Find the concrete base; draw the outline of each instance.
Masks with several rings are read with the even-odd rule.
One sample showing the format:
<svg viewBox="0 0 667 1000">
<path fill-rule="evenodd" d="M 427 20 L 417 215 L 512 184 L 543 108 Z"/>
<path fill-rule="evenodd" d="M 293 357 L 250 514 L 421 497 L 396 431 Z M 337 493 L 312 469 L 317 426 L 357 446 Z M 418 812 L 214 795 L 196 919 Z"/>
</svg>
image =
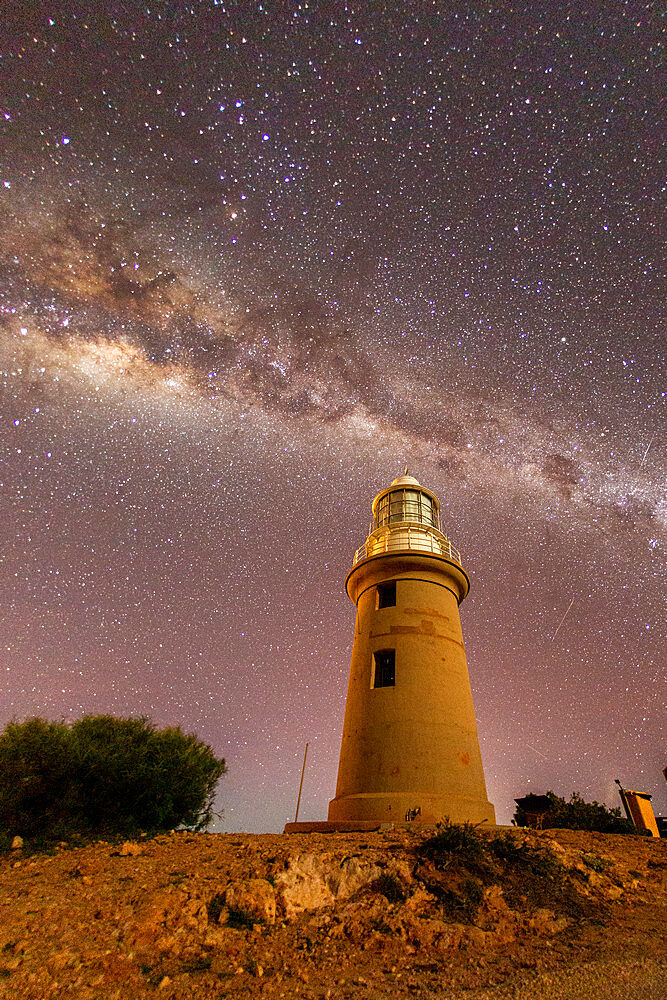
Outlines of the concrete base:
<svg viewBox="0 0 667 1000">
<path fill-rule="evenodd" d="M 440 795 L 431 795 L 418 792 L 399 792 L 395 793 L 364 793 L 336 798 L 330 802 L 328 813 L 329 822 L 337 823 L 348 822 L 386 824 L 402 824 L 408 820 L 408 812 L 418 806 L 422 811 L 413 819 L 417 822 L 428 825 L 449 821 L 453 823 L 495 824 L 495 811 L 493 805 L 484 799 L 475 799 L 456 794 Z"/>
<path fill-rule="evenodd" d="M 307 822 L 286 823 L 283 833 L 287 834 L 322 833 L 326 834 L 364 832 L 372 832 L 395 829 L 419 831 L 438 828 L 436 823 L 421 822 L 416 821 L 405 823 L 356 822 L 348 821 L 333 822 L 327 821 L 311 821 Z M 485 823 L 478 828 L 482 831 L 496 831 L 517 830 L 517 827 L 499 825 L 494 823 Z"/>
<path fill-rule="evenodd" d="M 312 821 L 310 822 L 294 822 L 285 824 L 284 833 L 327 833 L 350 832 L 371 832 L 379 830 L 384 825 L 379 822 L 349 821 L 334 822 L 322 821 Z"/>
</svg>

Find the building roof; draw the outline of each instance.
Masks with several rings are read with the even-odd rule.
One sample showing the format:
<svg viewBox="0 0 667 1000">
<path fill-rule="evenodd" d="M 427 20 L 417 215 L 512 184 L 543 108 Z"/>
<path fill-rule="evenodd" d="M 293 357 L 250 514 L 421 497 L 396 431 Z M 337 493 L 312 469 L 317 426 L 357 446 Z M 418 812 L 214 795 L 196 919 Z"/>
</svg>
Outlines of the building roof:
<svg viewBox="0 0 667 1000">
<path fill-rule="evenodd" d="M 413 477 L 407 474 L 405 474 L 395 479 L 391 484 L 392 487 L 397 486 L 420 486 L 419 482 Z"/>
</svg>

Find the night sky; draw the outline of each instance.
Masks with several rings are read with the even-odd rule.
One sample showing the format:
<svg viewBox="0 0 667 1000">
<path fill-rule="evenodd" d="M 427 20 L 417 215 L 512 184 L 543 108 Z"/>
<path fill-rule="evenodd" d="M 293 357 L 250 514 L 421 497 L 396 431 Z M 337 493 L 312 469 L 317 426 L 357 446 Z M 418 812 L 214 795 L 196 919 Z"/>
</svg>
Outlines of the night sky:
<svg viewBox="0 0 667 1000">
<path fill-rule="evenodd" d="M 653 794 L 656 812 L 665 811 L 663 760 L 665 494 L 664 345 L 661 341 L 659 39 L 657 4 L 140 2 L 6 3 L 0 34 L 0 421 L 0 724 L 37 714 L 70 720 L 86 712 L 142 715 L 195 732 L 228 760 L 229 774 L 221 781 L 222 830 L 275 831 L 293 817 L 305 742 L 311 742 L 300 819 L 323 819 L 334 792 L 354 621 L 343 583 L 355 550 L 366 538 L 372 497 L 407 467 L 441 499 L 444 529 L 461 553 L 473 585 L 461 613 L 489 795 L 501 822 L 511 818 L 514 796 L 550 789 L 619 804 L 613 779 Z"/>
</svg>

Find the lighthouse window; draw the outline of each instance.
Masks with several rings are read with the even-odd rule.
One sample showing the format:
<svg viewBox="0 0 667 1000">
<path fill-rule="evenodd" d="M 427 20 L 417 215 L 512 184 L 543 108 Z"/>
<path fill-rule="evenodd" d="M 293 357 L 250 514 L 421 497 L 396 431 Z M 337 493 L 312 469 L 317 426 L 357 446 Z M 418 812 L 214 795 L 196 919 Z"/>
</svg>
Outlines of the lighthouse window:
<svg viewBox="0 0 667 1000">
<path fill-rule="evenodd" d="M 389 519 L 390 523 L 399 522 L 403 522 L 406 518 L 404 499 L 404 491 L 396 491 L 389 495 L 390 499 L 389 508 Z"/>
<path fill-rule="evenodd" d="M 396 581 L 380 584 L 377 588 L 377 609 L 379 609 L 396 606 Z"/>
<path fill-rule="evenodd" d="M 395 650 L 381 650 L 373 653 L 374 665 L 373 687 L 375 688 L 395 686 Z"/>
<path fill-rule="evenodd" d="M 421 522 L 436 525 L 436 520 L 431 499 L 422 493 L 421 498 Z"/>
<path fill-rule="evenodd" d="M 405 513 L 405 520 L 414 521 L 421 521 L 420 501 L 421 495 L 418 491 L 405 490 L 405 497 L 404 505 Z"/>
<path fill-rule="evenodd" d="M 386 524 L 388 522 L 389 496 L 385 495 L 381 500 L 379 504 L 376 516 L 378 526 Z"/>
<path fill-rule="evenodd" d="M 399 489 L 387 494 L 380 499 L 375 515 L 375 527 L 396 523 L 413 522 L 437 526 L 437 515 L 431 498 L 421 491 Z"/>
</svg>

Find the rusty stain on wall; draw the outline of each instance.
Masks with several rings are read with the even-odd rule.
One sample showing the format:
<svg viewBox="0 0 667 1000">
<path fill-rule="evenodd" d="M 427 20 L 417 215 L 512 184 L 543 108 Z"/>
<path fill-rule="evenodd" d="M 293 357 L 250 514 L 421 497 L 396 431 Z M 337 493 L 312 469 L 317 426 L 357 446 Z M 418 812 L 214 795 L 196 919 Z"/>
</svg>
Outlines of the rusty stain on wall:
<svg viewBox="0 0 667 1000">
<path fill-rule="evenodd" d="M 448 622 L 451 620 L 449 616 L 433 608 L 404 608 L 402 612 L 406 615 L 414 615 L 427 616 L 430 618 L 437 618 Z"/>
</svg>

